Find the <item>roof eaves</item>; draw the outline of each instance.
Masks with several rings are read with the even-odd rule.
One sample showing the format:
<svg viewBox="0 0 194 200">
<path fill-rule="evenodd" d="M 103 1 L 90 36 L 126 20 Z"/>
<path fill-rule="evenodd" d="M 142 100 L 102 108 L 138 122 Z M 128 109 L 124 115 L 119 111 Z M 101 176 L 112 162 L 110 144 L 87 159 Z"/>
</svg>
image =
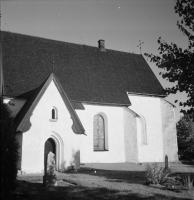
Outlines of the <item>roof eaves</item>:
<svg viewBox="0 0 194 200">
<path fill-rule="evenodd" d="M 156 97 L 166 97 L 166 95 L 162 95 L 161 93 L 161 95 L 157 94 L 152 94 L 142 93 L 128 92 L 126 93 L 129 95 L 134 95 L 135 97 L 135 95 L 139 96 L 143 96 Z"/>
<path fill-rule="evenodd" d="M 48 79 L 41 84 L 34 93 L 32 97 L 26 102 L 21 110 L 15 119 L 15 123 L 16 131 L 26 132 L 30 127 L 30 118 L 32 114 L 33 111 L 41 98 L 48 87 L 51 81 L 53 80 L 62 97 L 67 108 L 70 113 L 71 117 L 73 121 L 72 130 L 73 128 L 74 133 L 79 134 L 85 134 L 85 131 L 80 121 L 67 96 L 62 87 L 58 81 L 54 74 L 51 74 Z"/>
<path fill-rule="evenodd" d="M 125 109 L 129 112 L 135 117 L 140 117 L 140 115 L 138 113 L 127 107 Z"/>
<path fill-rule="evenodd" d="M 163 87 L 162 85 L 154 73 L 151 68 L 146 61 L 142 54 L 141 55 L 141 56 L 148 67 L 148 68 L 152 73 L 155 78 L 158 82 L 160 85 L 162 89 Z"/>
<path fill-rule="evenodd" d="M 85 134 L 85 130 L 80 120 L 71 103 L 68 97 L 67 96 L 67 95 L 63 89 L 63 88 L 60 83 L 57 79 L 55 75 L 53 74 L 52 73 L 54 83 L 55 83 L 63 99 L 63 100 L 65 103 L 68 110 L 71 115 L 71 117 L 73 121 L 72 130 L 73 128 L 74 133 L 79 134 Z"/>
<path fill-rule="evenodd" d="M 167 99 L 161 99 L 164 101 L 168 103 L 174 107 L 175 108 L 177 107 L 172 103 L 166 100 Z"/>
<path fill-rule="evenodd" d="M 96 105 L 109 106 L 130 106 L 131 104 L 130 99 L 128 104 L 111 103 L 98 102 L 86 101 L 80 101 L 81 103 L 86 104 Z M 71 100 L 73 102 L 77 100 Z"/>
<path fill-rule="evenodd" d="M 38 103 L 42 96 L 46 90 L 49 84 L 49 79 L 47 79 L 36 89 L 35 89 L 33 94 L 26 102 L 20 111 L 16 116 L 14 120 L 14 124 L 16 129 L 16 131 L 26 132 L 30 127 L 31 126 L 30 122 L 30 118 L 34 109 Z"/>
</svg>

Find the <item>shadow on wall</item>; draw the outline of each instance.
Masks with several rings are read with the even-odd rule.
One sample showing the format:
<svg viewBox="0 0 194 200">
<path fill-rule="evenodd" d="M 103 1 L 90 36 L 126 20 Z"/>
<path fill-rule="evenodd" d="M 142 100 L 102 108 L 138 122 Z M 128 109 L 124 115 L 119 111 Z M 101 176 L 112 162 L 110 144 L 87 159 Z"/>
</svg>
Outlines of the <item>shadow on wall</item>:
<svg viewBox="0 0 194 200">
<path fill-rule="evenodd" d="M 31 114 L 27 120 L 26 120 L 25 124 L 22 128 L 22 132 L 21 130 L 17 130 L 19 124 L 18 123 L 18 122 L 20 119 L 16 117 L 14 120 L 14 123 L 16 131 L 16 137 L 18 141 L 19 145 L 19 151 L 18 149 L 19 157 L 18 163 L 17 166 L 18 171 L 19 170 L 21 170 L 22 160 L 22 154 L 23 138 L 23 134 L 29 130 L 30 130 L 30 129 L 32 125 L 30 121 L 30 119 L 32 115 Z"/>
<path fill-rule="evenodd" d="M 80 168 L 80 151 L 79 150 L 77 151 L 76 152 L 73 148 L 72 153 L 72 159 L 70 163 L 70 164 L 71 165 L 66 167 L 66 171 L 75 171 Z M 66 161 L 65 163 L 64 161 L 64 167 L 65 165 Z"/>
<path fill-rule="evenodd" d="M 16 132 L 16 137 L 19 144 L 19 150 L 18 148 L 19 157 L 17 165 L 17 169 L 20 170 L 21 170 L 22 156 L 22 147 L 23 137 L 23 133 L 21 132 Z"/>
<path fill-rule="evenodd" d="M 17 114 L 14 119 L 14 127 L 16 131 L 16 137 L 20 146 L 18 151 L 19 153 L 20 158 L 19 158 L 17 166 L 18 170 L 21 170 L 22 158 L 22 154 L 23 138 L 23 134 L 29 130 L 31 130 L 30 129 L 32 125 L 30 121 L 30 119 L 32 115 L 32 113 L 27 116 L 26 117 L 25 115 L 30 107 L 32 101 L 30 100 L 31 101 L 26 101 L 26 102 L 19 112 Z M 17 107 L 16 103 L 17 97 L 16 100 L 12 99 L 9 103 L 10 106 L 13 106 L 13 110 L 15 105 Z M 30 94 L 33 92 L 31 91 L 28 93 Z M 23 97 L 21 94 L 21 98 Z M 20 97 L 19 95 L 18 98 Z M 12 110 L 11 107 L 10 109 Z M 24 118 L 25 117 L 25 120 Z"/>
<path fill-rule="evenodd" d="M 39 101 L 35 101 L 39 93 L 42 86 L 41 84 L 39 87 L 22 94 L 18 96 L 17 96 L 15 100 L 14 99 L 12 100 L 16 103 L 17 97 L 18 99 L 22 98 L 27 100 L 26 101 L 22 107 L 20 111 L 19 111 L 14 119 L 14 123 L 16 130 L 23 132 L 23 133 L 29 131 L 32 125 L 30 121 L 30 119 L 33 114 L 34 109 L 36 106 L 38 102 Z M 16 107 L 18 106 L 16 105 L 15 105 Z"/>
</svg>

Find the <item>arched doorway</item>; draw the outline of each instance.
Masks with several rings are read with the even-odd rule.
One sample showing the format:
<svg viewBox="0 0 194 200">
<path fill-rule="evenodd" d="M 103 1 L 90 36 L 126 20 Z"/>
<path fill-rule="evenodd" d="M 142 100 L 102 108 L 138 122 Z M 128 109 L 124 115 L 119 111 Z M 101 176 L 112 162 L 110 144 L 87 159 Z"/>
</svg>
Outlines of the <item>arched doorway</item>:
<svg viewBox="0 0 194 200">
<path fill-rule="evenodd" d="M 40 152 L 41 150 L 40 157 L 40 161 L 41 159 L 40 166 L 41 170 L 44 171 L 45 169 L 45 153 L 49 153 L 47 152 L 50 151 L 54 153 L 55 155 L 55 157 L 56 171 L 64 171 L 64 144 L 62 139 L 59 134 L 58 134 L 55 132 L 48 132 L 42 140 L 41 143 L 41 147 Z M 46 149 L 45 147 L 46 145 Z"/>
<path fill-rule="evenodd" d="M 56 146 L 55 141 L 51 138 L 50 138 L 46 140 L 44 148 L 44 167 L 46 164 L 46 157 L 49 152 L 51 152 L 55 154 L 55 159 L 56 157 Z"/>
</svg>

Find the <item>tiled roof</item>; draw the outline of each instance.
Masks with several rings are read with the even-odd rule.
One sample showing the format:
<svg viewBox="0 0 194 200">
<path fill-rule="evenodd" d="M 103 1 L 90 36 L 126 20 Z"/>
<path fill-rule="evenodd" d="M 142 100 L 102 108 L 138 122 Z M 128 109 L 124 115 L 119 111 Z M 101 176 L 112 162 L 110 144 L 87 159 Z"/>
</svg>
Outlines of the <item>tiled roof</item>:
<svg viewBox="0 0 194 200">
<path fill-rule="evenodd" d="M 165 95 L 164 90 L 148 65 L 142 55 L 111 50 L 101 51 L 99 48 L 47 39 L 7 32 L 2 32 L 3 56 L 4 93 L 5 96 L 18 96 L 38 88 L 41 84 L 51 73 L 55 74 L 67 95 L 71 101 L 75 101 L 99 103 L 129 105 L 130 103 L 128 98 L 126 92 L 160 96 Z"/>
</svg>

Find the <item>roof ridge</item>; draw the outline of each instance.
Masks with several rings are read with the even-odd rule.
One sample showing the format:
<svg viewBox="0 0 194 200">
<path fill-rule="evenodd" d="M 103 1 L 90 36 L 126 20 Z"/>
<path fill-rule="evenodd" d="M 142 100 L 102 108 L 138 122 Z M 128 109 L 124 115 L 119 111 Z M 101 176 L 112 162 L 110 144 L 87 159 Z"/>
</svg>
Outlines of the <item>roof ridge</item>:
<svg viewBox="0 0 194 200">
<path fill-rule="evenodd" d="M 100 51 L 97 47 L 91 47 L 84 45 L 75 44 L 47 39 L 44 38 L 40 39 L 34 36 L 25 36 L 20 34 L 8 33 L 5 32 L 3 42 L 3 52 L 5 56 L 3 56 L 4 72 L 3 71 L 5 85 L 10 87 L 13 91 L 15 96 L 19 96 L 39 87 L 43 80 L 53 72 L 57 75 L 57 77 L 68 96 L 70 100 L 74 100 L 92 102 L 122 104 L 129 104 L 129 100 L 126 94 L 126 91 L 130 92 L 161 95 L 165 93 L 161 85 L 149 67 L 143 56 L 139 54 L 134 54 L 112 50 L 108 50 L 105 52 Z M 5 95 L 10 96 L 12 92 L 6 87 L 4 87 Z"/>
<path fill-rule="evenodd" d="M 3 32 L 11 34 L 16 34 L 18 35 L 30 37 L 39 39 L 48 40 L 55 42 L 65 43 L 74 45 L 83 46 L 81 47 L 85 46 L 86 47 L 100 49 L 96 46 L 92 46 L 83 44 L 81 44 L 70 42 L 64 41 L 48 38 L 46 38 L 38 36 L 31 35 L 20 33 L 5 31 L 0 30 L 0 32 Z M 106 51 L 104 52 L 109 51 L 113 51 L 122 53 L 131 54 L 137 56 L 142 56 L 142 54 L 132 53 L 118 50 L 105 48 L 107 49 L 105 49 Z"/>
</svg>

